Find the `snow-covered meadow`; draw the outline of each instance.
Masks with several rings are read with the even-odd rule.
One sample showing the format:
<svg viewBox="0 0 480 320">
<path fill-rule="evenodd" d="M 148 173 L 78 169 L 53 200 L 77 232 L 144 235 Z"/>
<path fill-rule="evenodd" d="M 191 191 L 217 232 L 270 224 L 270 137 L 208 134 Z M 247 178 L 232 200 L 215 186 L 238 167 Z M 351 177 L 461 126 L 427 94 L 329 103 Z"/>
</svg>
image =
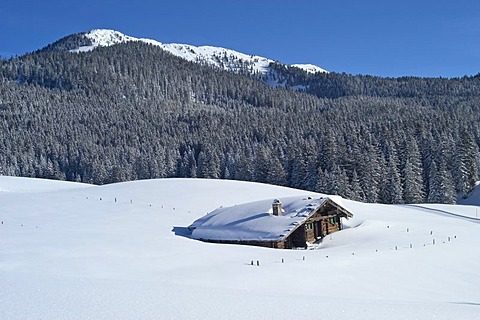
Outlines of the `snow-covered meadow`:
<svg viewBox="0 0 480 320">
<path fill-rule="evenodd" d="M 285 250 L 243 246 L 204 243 L 176 235 L 198 218 L 217 208 L 258 200 L 300 195 L 316 195 L 305 191 L 260 184 L 225 180 L 171 179 L 138 181 L 99 186 L 33 179 L 0 176 L 0 319 L 287 319 L 300 317 L 342 319 L 480 319 L 480 227 L 476 205 L 411 205 L 395 206 L 359 203 L 343 199 L 343 203 L 355 216 L 347 222 L 349 228 L 325 238 L 319 250 Z"/>
</svg>

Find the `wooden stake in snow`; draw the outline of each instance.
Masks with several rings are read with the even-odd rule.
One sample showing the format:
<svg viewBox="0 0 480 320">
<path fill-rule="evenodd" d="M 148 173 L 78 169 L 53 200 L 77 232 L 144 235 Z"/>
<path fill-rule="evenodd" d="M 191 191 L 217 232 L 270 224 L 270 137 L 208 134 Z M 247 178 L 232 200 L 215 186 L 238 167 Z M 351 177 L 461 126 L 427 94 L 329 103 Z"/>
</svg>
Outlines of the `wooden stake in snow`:
<svg viewBox="0 0 480 320">
<path fill-rule="evenodd" d="M 257 266 L 259 266 L 259 261 L 257 259 Z"/>
</svg>

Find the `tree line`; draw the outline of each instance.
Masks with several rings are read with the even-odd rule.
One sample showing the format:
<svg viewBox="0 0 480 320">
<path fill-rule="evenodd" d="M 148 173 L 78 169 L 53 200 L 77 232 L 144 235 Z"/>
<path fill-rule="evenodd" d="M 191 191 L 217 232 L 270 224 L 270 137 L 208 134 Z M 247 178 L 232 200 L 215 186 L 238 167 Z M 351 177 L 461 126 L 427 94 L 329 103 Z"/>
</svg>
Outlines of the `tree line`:
<svg viewBox="0 0 480 320">
<path fill-rule="evenodd" d="M 246 76 L 246 72 L 232 73 L 180 59 L 154 46 L 137 42 L 130 42 L 88 52 L 76 53 L 47 49 L 0 62 L 0 174 L 77 181 L 99 184 L 139 179 L 185 177 L 232 179 L 268 183 L 339 195 L 355 200 L 386 203 L 417 203 L 424 202 L 451 203 L 468 192 L 478 179 L 480 132 L 480 76 L 453 79 L 431 78 L 386 78 L 329 73 L 310 75 L 298 69 L 273 65 L 272 74 L 286 84 L 284 88 L 273 88 L 263 83 L 261 75 Z M 291 85 L 305 85 L 303 93 L 287 88 Z"/>
</svg>

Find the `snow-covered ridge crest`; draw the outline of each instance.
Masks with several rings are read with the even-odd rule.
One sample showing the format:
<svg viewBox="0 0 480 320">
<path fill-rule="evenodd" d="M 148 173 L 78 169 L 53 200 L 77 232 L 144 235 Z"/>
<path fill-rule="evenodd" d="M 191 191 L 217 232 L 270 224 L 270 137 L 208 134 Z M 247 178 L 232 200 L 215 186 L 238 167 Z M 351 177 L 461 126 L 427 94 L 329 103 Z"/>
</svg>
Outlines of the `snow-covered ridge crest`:
<svg viewBox="0 0 480 320">
<path fill-rule="evenodd" d="M 251 73 L 257 73 L 266 74 L 270 72 L 269 64 L 276 61 L 260 56 L 245 54 L 229 49 L 219 47 L 207 46 L 196 46 L 185 44 L 179 44 L 173 43 L 165 44 L 151 39 L 137 38 L 129 36 L 115 30 L 101 29 L 95 29 L 84 34 L 91 41 L 92 45 L 80 47 L 70 51 L 75 52 L 80 52 L 91 51 L 98 47 L 110 46 L 131 41 L 139 41 L 158 46 L 174 55 L 189 61 L 197 62 L 218 67 L 227 70 L 237 72 L 247 69 Z M 290 66 L 302 69 L 310 73 L 323 72 L 329 72 L 319 67 L 309 64 L 296 64 Z"/>
<path fill-rule="evenodd" d="M 302 69 L 308 72 L 309 73 L 315 73 L 319 72 L 324 73 L 328 73 L 328 71 L 317 66 L 312 64 L 292 64 L 291 67 L 294 67 Z"/>
</svg>

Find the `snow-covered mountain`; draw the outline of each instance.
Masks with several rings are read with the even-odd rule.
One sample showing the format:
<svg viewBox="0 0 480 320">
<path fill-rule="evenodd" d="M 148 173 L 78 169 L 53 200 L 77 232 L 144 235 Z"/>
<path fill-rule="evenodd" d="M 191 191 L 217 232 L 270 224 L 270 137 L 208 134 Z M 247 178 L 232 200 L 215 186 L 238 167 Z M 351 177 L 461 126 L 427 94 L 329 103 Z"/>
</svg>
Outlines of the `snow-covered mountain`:
<svg viewBox="0 0 480 320">
<path fill-rule="evenodd" d="M 213 209 L 259 200 L 298 196 L 319 196 L 310 192 L 263 184 L 237 181 L 196 179 L 167 179 L 136 181 L 99 186 L 47 180 L 0 176 L 0 319 L 284 319 L 318 317 L 343 320 L 368 319 L 396 320 L 401 319 L 480 319 L 480 279 L 478 272 L 480 265 L 480 220 L 475 217 L 476 207 L 456 205 L 394 205 L 366 204 L 342 199 L 342 204 L 353 213 L 344 230 L 325 237 L 318 250 L 287 250 L 235 245 L 205 243 L 181 236 L 181 230 Z"/>
<path fill-rule="evenodd" d="M 185 44 L 167 43 L 163 43 L 150 39 L 137 38 L 129 36 L 117 31 L 104 29 L 95 29 L 82 34 L 91 43 L 84 45 L 69 50 L 75 52 L 89 51 L 99 47 L 111 46 L 119 43 L 123 43 L 131 41 L 140 41 L 158 46 L 174 55 L 190 61 L 202 63 L 218 67 L 229 71 L 238 72 L 246 69 L 253 73 L 269 74 L 270 70 L 270 64 L 277 61 L 260 56 L 245 54 L 229 49 L 219 47 L 207 46 L 196 46 Z M 284 66 L 298 68 L 304 70 L 309 73 L 329 72 L 319 67 L 309 64 L 294 64 Z"/>
</svg>

